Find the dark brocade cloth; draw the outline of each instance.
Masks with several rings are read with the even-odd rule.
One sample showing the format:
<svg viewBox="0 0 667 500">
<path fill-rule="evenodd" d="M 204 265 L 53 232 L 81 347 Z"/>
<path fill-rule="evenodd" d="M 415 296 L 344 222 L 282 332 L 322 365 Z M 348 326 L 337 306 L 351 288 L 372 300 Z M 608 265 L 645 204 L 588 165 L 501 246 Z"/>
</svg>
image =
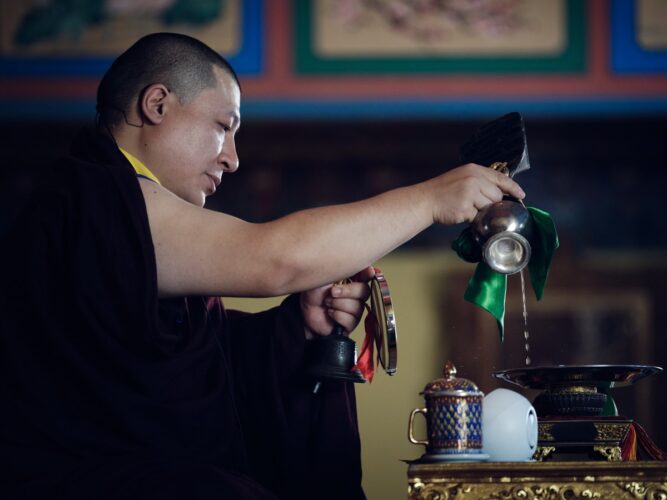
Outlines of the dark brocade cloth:
<svg viewBox="0 0 667 500">
<path fill-rule="evenodd" d="M 143 197 L 133 169 L 112 141 L 94 131 L 85 131 L 74 143 L 70 154 L 51 169 L 3 239 L 0 296 L 0 498 L 145 499 L 179 499 L 290 498 L 362 499 L 360 452 L 353 387 L 343 382 L 327 383 L 319 395 L 312 395 L 313 384 L 303 371 L 306 342 L 297 296 L 289 297 L 278 307 L 256 315 L 224 310 L 219 299 L 204 297 L 158 299 L 155 256 Z"/>
</svg>

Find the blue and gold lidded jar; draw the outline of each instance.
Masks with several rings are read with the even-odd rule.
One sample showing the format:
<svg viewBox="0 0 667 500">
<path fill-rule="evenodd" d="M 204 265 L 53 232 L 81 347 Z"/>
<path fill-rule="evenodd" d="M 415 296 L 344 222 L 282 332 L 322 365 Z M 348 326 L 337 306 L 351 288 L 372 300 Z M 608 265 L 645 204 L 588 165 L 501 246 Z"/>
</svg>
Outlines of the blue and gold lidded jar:
<svg viewBox="0 0 667 500">
<path fill-rule="evenodd" d="M 444 377 L 433 381 L 427 385 L 420 394 L 424 396 L 427 408 L 415 409 L 410 414 L 408 434 L 409 439 L 412 443 L 426 445 L 426 456 L 441 455 L 473 455 L 482 453 L 482 404 L 483 394 L 474 383 L 469 380 L 456 377 L 456 367 L 449 361 L 445 366 L 443 371 Z M 413 426 L 414 418 L 417 413 L 423 414 L 426 419 L 428 440 L 416 440 L 413 435 Z"/>
</svg>

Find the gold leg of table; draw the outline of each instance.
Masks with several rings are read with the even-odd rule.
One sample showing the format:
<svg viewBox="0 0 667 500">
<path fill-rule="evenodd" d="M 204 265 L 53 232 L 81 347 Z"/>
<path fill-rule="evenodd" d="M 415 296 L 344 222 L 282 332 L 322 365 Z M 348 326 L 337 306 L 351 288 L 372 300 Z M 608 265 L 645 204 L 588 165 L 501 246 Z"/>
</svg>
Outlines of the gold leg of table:
<svg viewBox="0 0 667 500">
<path fill-rule="evenodd" d="M 605 460 L 612 462 L 616 462 L 616 461 L 620 462 L 622 459 L 621 448 L 612 446 L 593 446 L 594 451 L 601 455 Z"/>
<path fill-rule="evenodd" d="M 408 499 L 448 500 L 453 499 L 520 499 L 524 500 L 589 499 L 667 499 L 667 463 L 654 461 L 648 462 L 614 462 L 581 461 L 577 462 L 498 462 L 423 464 L 410 464 L 408 471 Z"/>
</svg>

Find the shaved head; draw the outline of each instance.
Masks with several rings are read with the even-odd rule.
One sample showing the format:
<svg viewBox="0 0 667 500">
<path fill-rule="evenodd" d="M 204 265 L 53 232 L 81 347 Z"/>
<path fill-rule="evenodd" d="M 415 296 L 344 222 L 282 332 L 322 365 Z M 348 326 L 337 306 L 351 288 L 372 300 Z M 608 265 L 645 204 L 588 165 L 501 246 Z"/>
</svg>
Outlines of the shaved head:
<svg viewBox="0 0 667 500">
<path fill-rule="evenodd" d="M 225 59 L 201 41 L 185 35 L 173 33 L 155 33 L 142 38 L 116 59 L 104 76 L 98 88 L 97 97 L 97 108 L 101 122 L 113 129 L 127 119 L 128 114 L 146 88 L 153 84 L 161 83 L 177 96 L 181 103 L 187 103 L 197 96 L 205 88 L 215 87 L 218 81 L 212 68 L 217 67 L 229 74 L 240 87 L 237 75 Z"/>
</svg>

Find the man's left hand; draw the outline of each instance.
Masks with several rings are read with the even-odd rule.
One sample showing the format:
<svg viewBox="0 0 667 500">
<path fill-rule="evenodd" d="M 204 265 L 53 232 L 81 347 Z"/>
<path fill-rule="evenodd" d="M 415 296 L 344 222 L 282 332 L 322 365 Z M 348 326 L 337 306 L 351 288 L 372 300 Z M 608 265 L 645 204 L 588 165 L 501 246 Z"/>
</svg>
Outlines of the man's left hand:
<svg viewBox="0 0 667 500">
<path fill-rule="evenodd" d="M 300 304 L 306 330 L 306 338 L 312 338 L 316 335 L 326 336 L 332 332 L 335 323 L 340 324 L 347 333 L 354 330 L 362 318 L 365 303 L 371 293 L 367 282 L 375 275 L 374 268 L 369 266 L 352 277 L 352 283 L 328 285 L 300 293 Z"/>
</svg>

